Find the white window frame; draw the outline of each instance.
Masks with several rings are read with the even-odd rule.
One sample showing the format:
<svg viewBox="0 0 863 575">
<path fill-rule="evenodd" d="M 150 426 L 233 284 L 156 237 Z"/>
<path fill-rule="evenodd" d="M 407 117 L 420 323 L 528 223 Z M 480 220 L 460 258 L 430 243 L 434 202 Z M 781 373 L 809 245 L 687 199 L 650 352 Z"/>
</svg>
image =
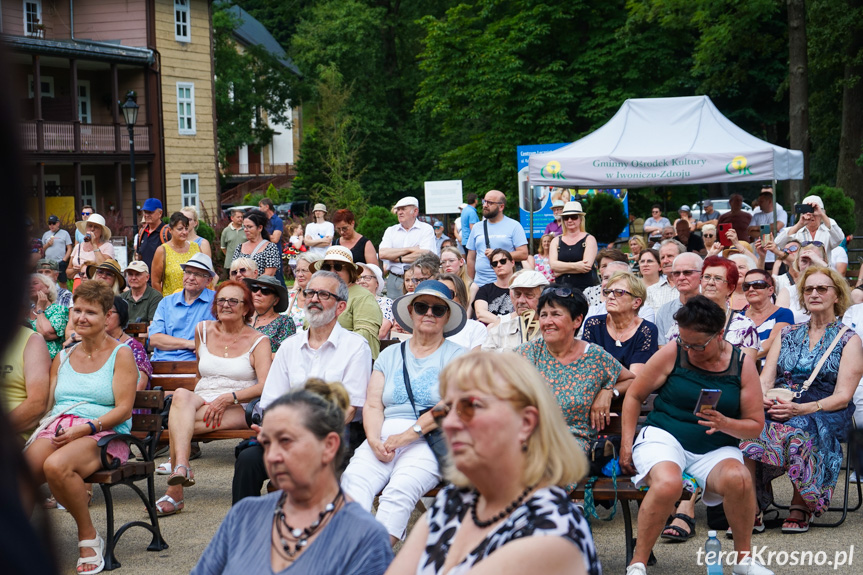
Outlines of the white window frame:
<svg viewBox="0 0 863 575">
<path fill-rule="evenodd" d="M 174 18 L 175 40 L 179 42 L 191 42 L 190 6 L 190 0 L 174 0 Z"/>
<path fill-rule="evenodd" d="M 184 82 L 177 82 L 177 88 L 176 92 L 177 98 L 178 122 L 179 135 L 196 135 L 195 104 L 195 96 L 194 83 Z M 189 90 L 189 97 L 181 96 L 181 91 Z"/>
<path fill-rule="evenodd" d="M 78 80 L 78 86 L 79 94 L 77 94 L 77 100 L 79 121 L 83 124 L 88 124 L 92 123 L 92 113 L 90 81 L 88 80 Z M 86 114 L 82 113 L 82 104 L 84 104 L 86 108 Z M 85 94 L 82 96 L 80 92 L 83 87 Z"/>
<path fill-rule="evenodd" d="M 25 35 L 32 36 L 36 34 L 37 30 L 34 25 L 31 29 L 31 24 L 28 20 L 28 4 L 32 4 L 36 6 L 36 16 L 38 20 L 38 23 L 44 25 L 43 18 L 42 5 L 41 0 L 23 0 L 23 18 Z"/>
<path fill-rule="evenodd" d="M 96 196 L 95 192 L 96 188 L 95 183 L 95 175 L 81 175 L 81 197 L 82 205 L 89 205 L 96 206 Z"/>
<path fill-rule="evenodd" d="M 53 98 L 55 94 L 54 89 L 54 78 L 51 76 L 41 76 L 41 81 L 43 89 L 41 94 L 42 97 L 48 97 Z M 35 97 L 34 92 L 34 79 L 32 74 L 28 75 L 29 98 L 33 99 Z M 47 87 L 47 91 L 43 88 Z"/>
<path fill-rule="evenodd" d="M 198 174 L 181 174 L 181 195 L 182 207 L 187 207 L 192 206 L 197 208 L 199 204 L 199 178 Z"/>
</svg>

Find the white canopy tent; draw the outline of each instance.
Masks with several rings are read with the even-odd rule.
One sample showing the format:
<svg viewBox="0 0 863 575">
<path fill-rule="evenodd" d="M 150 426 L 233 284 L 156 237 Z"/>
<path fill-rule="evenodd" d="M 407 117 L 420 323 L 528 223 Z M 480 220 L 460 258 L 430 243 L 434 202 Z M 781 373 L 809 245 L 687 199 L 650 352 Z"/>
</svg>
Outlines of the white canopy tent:
<svg viewBox="0 0 863 575">
<path fill-rule="evenodd" d="M 529 182 L 531 186 L 606 188 L 627 188 L 705 183 L 803 179 L 803 152 L 775 146 L 750 135 L 723 116 L 707 96 L 688 97 L 636 99 L 627 100 L 609 122 L 594 132 L 573 143 L 553 151 L 534 155 L 529 160 Z"/>
</svg>

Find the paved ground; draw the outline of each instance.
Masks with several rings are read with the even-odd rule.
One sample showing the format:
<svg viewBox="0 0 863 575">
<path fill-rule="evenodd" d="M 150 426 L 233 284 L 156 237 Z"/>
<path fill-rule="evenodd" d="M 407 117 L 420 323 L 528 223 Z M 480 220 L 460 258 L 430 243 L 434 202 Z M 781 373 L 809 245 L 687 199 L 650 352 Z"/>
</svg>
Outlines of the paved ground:
<svg viewBox="0 0 863 575">
<path fill-rule="evenodd" d="M 197 485 L 186 490 L 186 509 L 178 515 L 161 519 L 160 525 L 170 548 L 158 553 L 145 551 L 150 538 L 145 529 L 133 528 L 123 536 L 115 554 L 123 566 L 117 573 L 165 575 L 187 573 L 192 569 L 229 509 L 234 441 L 219 441 L 203 445 L 204 457 L 194 462 Z M 755 537 L 754 543 L 776 552 L 804 551 L 823 552 L 822 559 L 832 563 L 819 566 L 780 566 L 774 561 L 774 571 L 779 574 L 841 573 L 846 574 L 863 573 L 863 542 L 860 535 L 863 530 L 863 509 L 851 514 L 839 529 L 814 529 L 803 535 L 784 535 L 777 529 Z M 697 512 L 697 536 L 688 542 L 680 544 L 658 543 L 655 550 L 659 563 L 648 570 L 650 574 L 689 575 L 706 572 L 705 568 L 696 565 L 696 554 L 706 539 L 707 526 L 703 507 L 699 504 Z M 594 535 L 605 574 L 620 575 L 626 570 L 622 520 L 619 516 L 610 522 L 593 522 Z M 55 528 L 56 548 L 63 574 L 73 574 L 77 555 L 75 524 L 66 512 L 53 510 L 49 512 Z M 119 487 L 114 490 L 117 525 L 133 520 L 143 520 L 147 517 L 137 496 L 128 488 Z M 97 527 L 104 536 L 105 510 L 101 492 L 97 489 L 91 510 Z M 849 552 L 853 544 L 854 548 L 853 563 L 833 568 L 837 554 Z M 776 480 L 777 497 L 790 497 L 787 481 Z M 163 494 L 166 486 L 166 476 L 156 477 L 157 498 Z M 721 537 L 724 549 L 731 549 L 731 542 Z"/>
</svg>

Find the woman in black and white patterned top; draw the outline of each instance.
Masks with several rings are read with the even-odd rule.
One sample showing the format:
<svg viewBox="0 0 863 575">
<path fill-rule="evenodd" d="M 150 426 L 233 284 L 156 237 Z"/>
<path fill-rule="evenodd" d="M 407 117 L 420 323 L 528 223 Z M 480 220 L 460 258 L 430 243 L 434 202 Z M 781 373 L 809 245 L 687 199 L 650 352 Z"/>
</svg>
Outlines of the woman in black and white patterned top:
<svg viewBox="0 0 863 575">
<path fill-rule="evenodd" d="M 452 484 L 441 490 L 429 511 L 418 522 L 386 574 L 459 575 L 470 572 L 477 563 L 483 561 L 483 572 L 504 571 L 517 565 L 545 575 L 566 574 L 601 575 L 601 568 L 588 524 L 562 487 L 580 480 L 587 471 L 587 459 L 570 434 L 557 405 L 542 376 L 522 357 L 509 353 L 478 352 L 455 359 L 440 374 L 442 403 L 433 410 L 451 449 L 452 466 L 445 473 Z"/>
</svg>

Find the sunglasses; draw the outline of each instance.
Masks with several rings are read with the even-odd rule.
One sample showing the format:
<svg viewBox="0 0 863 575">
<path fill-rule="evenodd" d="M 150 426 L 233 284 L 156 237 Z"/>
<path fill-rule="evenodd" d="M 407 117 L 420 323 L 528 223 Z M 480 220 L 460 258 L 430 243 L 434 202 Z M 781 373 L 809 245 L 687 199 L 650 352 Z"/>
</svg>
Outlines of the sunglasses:
<svg viewBox="0 0 863 575">
<path fill-rule="evenodd" d="M 81 215 L 85 217 L 93 214 L 93 212 L 81 212 Z"/>
<path fill-rule="evenodd" d="M 820 241 L 814 240 L 816 241 L 806 241 L 802 242 L 801 247 L 806 247 L 810 245 L 812 245 L 818 247 L 823 247 L 824 243 Z"/>
<path fill-rule="evenodd" d="M 715 237 L 715 234 L 703 234 L 703 237 L 707 238 L 711 238 Z"/>
<path fill-rule="evenodd" d="M 421 277 L 419 278 L 410 278 L 405 280 L 405 283 L 407 283 L 415 286 L 422 282 L 427 280 L 431 278 L 425 277 Z"/>
<path fill-rule="evenodd" d="M 564 298 L 573 297 L 574 293 L 572 289 L 563 287 L 550 287 L 545 289 L 544 289 L 541 295 L 544 296 L 547 294 L 552 294 Z"/>
<path fill-rule="evenodd" d="M 633 295 L 632 293 L 626 290 L 622 289 L 602 289 L 602 293 L 607 297 L 613 294 L 617 298 L 621 298 L 625 295 Z"/>
<path fill-rule="evenodd" d="M 227 306 L 233 308 L 243 301 L 236 298 L 219 298 L 215 301 L 219 307 L 223 307 Z"/>
<path fill-rule="evenodd" d="M 456 414 L 462 423 L 468 424 L 473 418 L 477 408 L 485 407 L 484 403 L 477 397 L 470 396 L 459 399 L 455 404 Z M 444 418 L 450 413 L 453 407 L 444 403 L 439 403 L 432 408 L 431 413 L 433 418 L 438 426 L 440 427 Z"/>
<path fill-rule="evenodd" d="M 670 275 L 675 278 L 682 276 L 689 277 L 693 275 L 702 273 L 698 270 L 680 270 L 678 271 L 672 271 Z"/>
<path fill-rule="evenodd" d="M 766 280 L 757 280 L 750 282 L 743 282 L 742 286 L 744 291 L 747 291 L 753 288 L 757 290 L 764 290 L 771 286 Z"/>
<path fill-rule="evenodd" d="M 258 285 L 253 285 L 249 288 L 252 293 L 256 293 L 260 292 L 263 295 L 267 296 L 271 295 L 276 294 L 276 291 L 270 288 L 265 287 Z"/>
<path fill-rule="evenodd" d="M 320 269 L 324 271 L 330 271 L 341 272 L 346 267 L 344 263 L 336 262 L 334 263 L 325 263 L 321 264 Z"/>
<path fill-rule="evenodd" d="M 504 259 L 492 261 L 490 262 L 492 267 L 497 267 L 502 266 L 507 263 L 508 263 L 508 259 L 504 258 Z"/>
<path fill-rule="evenodd" d="M 569 220 L 576 220 L 580 218 L 580 215 L 573 215 L 569 214 L 571 215 L 564 215 L 562 216 L 562 220 L 566 221 Z"/>
<path fill-rule="evenodd" d="M 250 271 L 246 268 L 239 268 L 231 271 L 230 274 L 232 276 L 243 274 L 243 275 L 249 272 Z"/>
<path fill-rule="evenodd" d="M 803 293 L 808 296 L 812 294 L 815 290 L 820 295 L 825 295 L 831 288 L 835 289 L 835 286 L 829 285 L 831 286 L 825 285 L 820 285 L 818 286 L 805 286 L 803 289 Z"/>
<path fill-rule="evenodd" d="M 419 315 L 426 315 L 430 308 L 433 316 L 437 318 L 441 318 L 445 316 L 450 307 L 444 304 L 430 304 L 423 302 L 414 302 L 412 305 L 413 311 Z"/>
<path fill-rule="evenodd" d="M 704 351 L 708 345 L 718 334 L 718 332 L 713 334 L 709 339 L 702 344 L 691 344 L 685 343 L 679 336 L 677 340 L 679 346 L 685 350 Z"/>
<path fill-rule="evenodd" d="M 783 249 L 783 253 L 789 254 L 797 252 L 800 248 L 800 246 L 798 245 L 791 245 Z"/>
</svg>

